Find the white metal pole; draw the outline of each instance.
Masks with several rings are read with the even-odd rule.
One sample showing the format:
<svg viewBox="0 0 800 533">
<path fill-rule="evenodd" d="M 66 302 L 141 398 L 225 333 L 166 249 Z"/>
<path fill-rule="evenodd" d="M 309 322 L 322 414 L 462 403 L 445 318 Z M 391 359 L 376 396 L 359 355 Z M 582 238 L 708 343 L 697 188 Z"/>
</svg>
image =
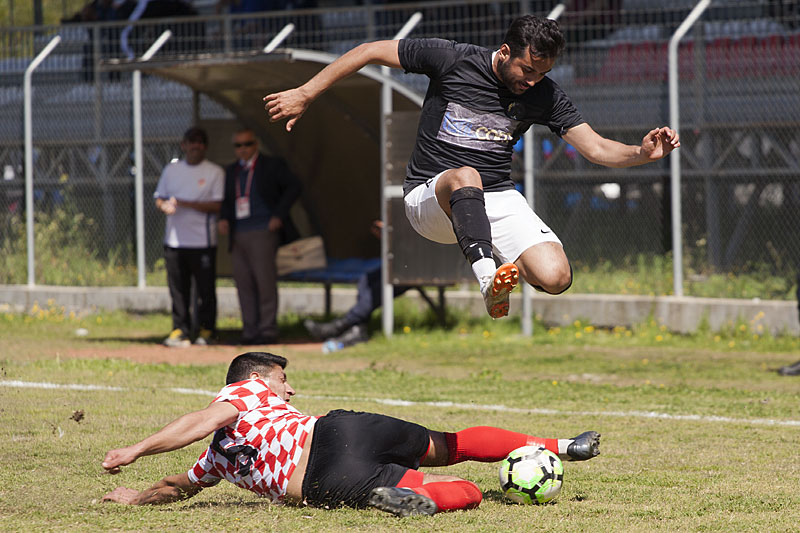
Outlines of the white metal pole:
<svg viewBox="0 0 800 533">
<path fill-rule="evenodd" d="M 681 174 L 680 151 L 673 151 L 670 158 L 671 176 L 671 201 L 673 264 L 673 291 L 675 296 L 679 297 L 683 296 L 682 240 L 681 228 L 682 224 L 681 203 Z M 680 132 L 679 99 L 678 60 L 678 48 L 679 42 L 710 4 L 712 0 L 701 0 L 692 10 L 670 39 L 668 47 L 668 66 L 670 125 L 676 132 Z"/>
<path fill-rule="evenodd" d="M 564 3 L 559 3 L 550 12 L 547 17 L 548 19 L 557 20 L 563 13 L 566 7 Z"/>
<path fill-rule="evenodd" d="M 391 337 L 393 333 L 394 319 L 394 288 L 390 281 L 388 268 L 389 262 L 389 235 L 388 204 L 397 194 L 389 185 L 387 167 L 388 162 L 387 145 L 387 128 L 386 119 L 393 111 L 392 89 L 389 83 L 383 82 L 381 89 L 381 112 L 380 130 L 381 152 L 381 219 L 383 223 L 381 231 L 381 273 L 382 295 L 382 329 L 386 337 Z M 397 40 L 405 38 L 423 18 L 421 12 L 415 12 L 393 38 Z M 388 78 L 391 74 L 390 67 L 382 66 L 381 70 L 383 75 Z M 402 197 L 402 190 L 399 195 Z"/>
<path fill-rule="evenodd" d="M 25 160 L 25 180 L 27 251 L 27 273 L 28 287 L 35 287 L 34 218 L 33 161 L 32 128 L 32 90 L 31 81 L 33 72 L 61 41 L 61 37 L 57 34 L 33 60 L 25 70 L 23 83 L 24 101 L 24 138 Z"/>
<path fill-rule="evenodd" d="M 292 23 L 289 23 L 281 29 L 281 31 L 263 48 L 263 53 L 270 53 L 276 49 L 294 30 L 296 26 Z"/>
<path fill-rule="evenodd" d="M 532 127 L 523 135 L 524 188 L 526 200 L 533 210 L 535 203 L 534 168 L 534 149 L 535 137 Z M 533 305 L 532 298 L 534 291 L 532 287 L 527 283 L 522 282 L 522 336 L 533 336 Z M 565 4 L 559 2 L 548 15 L 547 18 L 557 20 L 565 10 Z"/>
<path fill-rule="evenodd" d="M 532 128 L 525 132 L 523 139 L 523 147 L 524 191 L 526 199 L 531 208 L 534 208 L 535 193 L 534 188 L 534 134 Z M 522 336 L 533 336 L 533 305 L 532 298 L 534 290 L 529 284 L 523 281 L 522 286 Z"/>
<path fill-rule="evenodd" d="M 145 289 L 146 283 L 144 213 L 143 182 L 143 144 L 141 88 L 141 70 L 137 69 L 133 74 L 132 81 L 133 113 L 135 172 L 135 211 L 138 285 L 138 289 Z M 172 35 L 170 30 L 165 30 L 139 60 L 148 62 L 154 55 Z"/>
</svg>

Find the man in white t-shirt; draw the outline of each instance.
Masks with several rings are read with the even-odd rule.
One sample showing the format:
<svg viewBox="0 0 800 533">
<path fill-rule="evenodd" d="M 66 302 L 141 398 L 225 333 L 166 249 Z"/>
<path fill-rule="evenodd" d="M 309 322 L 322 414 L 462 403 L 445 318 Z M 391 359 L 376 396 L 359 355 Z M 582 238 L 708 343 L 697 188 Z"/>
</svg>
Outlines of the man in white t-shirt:
<svg viewBox="0 0 800 533">
<path fill-rule="evenodd" d="M 202 128 L 192 127 L 185 132 L 181 146 L 185 158 L 165 166 L 154 195 L 156 206 L 167 216 L 165 229 L 164 246 L 168 285 L 172 301 L 173 330 L 163 343 L 170 347 L 182 347 L 190 345 L 191 320 L 190 313 L 192 280 L 195 284 L 197 303 L 197 324 L 200 330 L 194 344 L 207 345 L 213 338 L 216 320 L 215 271 L 217 241 L 216 224 L 224 193 L 224 171 L 220 166 L 205 159 L 208 142 L 208 136 Z"/>
</svg>

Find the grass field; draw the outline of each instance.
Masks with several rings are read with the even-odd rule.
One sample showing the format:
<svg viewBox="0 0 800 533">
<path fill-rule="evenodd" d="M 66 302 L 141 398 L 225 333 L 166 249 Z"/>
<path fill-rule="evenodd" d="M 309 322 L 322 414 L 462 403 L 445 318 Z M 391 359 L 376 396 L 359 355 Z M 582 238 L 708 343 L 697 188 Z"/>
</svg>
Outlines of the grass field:
<svg viewBox="0 0 800 533">
<path fill-rule="evenodd" d="M 372 411 L 409 419 L 438 430 L 455 430 L 474 425 L 494 425 L 547 437 L 569 437 L 590 428 L 603 433 L 600 457 L 585 463 L 566 463 L 564 490 L 553 505 L 526 507 L 508 504 L 500 495 L 496 464 L 466 463 L 438 470 L 474 480 L 484 491 L 484 501 L 478 510 L 401 520 L 373 510 L 276 507 L 228 484 L 209 489 L 188 501 L 160 507 L 135 508 L 98 502 L 104 493 L 119 485 L 142 489 L 165 475 L 187 470 L 207 443 L 199 443 L 174 453 L 143 458 L 116 477 L 104 474 L 99 464 L 106 450 L 141 439 L 184 412 L 204 407 L 222 384 L 227 361 L 242 350 L 232 345 L 171 351 L 154 344 L 170 328 L 167 316 L 132 316 L 119 313 L 76 317 L 42 309 L 25 315 L 1 314 L 0 434 L 0 531 L 104 530 L 137 531 L 386 531 L 797 531 L 800 523 L 800 378 L 780 377 L 772 369 L 800 358 L 797 339 L 763 337 L 746 325 L 723 332 L 676 336 L 649 322 L 633 329 L 601 330 L 585 324 L 549 329 L 537 323 L 533 339 L 520 338 L 515 320 L 491 322 L 454 319 L 447 331 L 430 326 L 426 318 L 399 315 L 398 334 L 390 341 L 378 336 L 368 344 L 326 356 L 304 340 L 296 317 L 288 317 L 280 326 L 289 344 L 272 348 L 289 357 L 288 377 L 299 393 L 293 403 L 303 412 L 320 415 L 333 407 Z M 63 387 L 47 389 L 26 387 L 11 382 L 49 382 Z M 73 335 L 78 326 L 90 330 L 87 337 Z"/>
</svg>

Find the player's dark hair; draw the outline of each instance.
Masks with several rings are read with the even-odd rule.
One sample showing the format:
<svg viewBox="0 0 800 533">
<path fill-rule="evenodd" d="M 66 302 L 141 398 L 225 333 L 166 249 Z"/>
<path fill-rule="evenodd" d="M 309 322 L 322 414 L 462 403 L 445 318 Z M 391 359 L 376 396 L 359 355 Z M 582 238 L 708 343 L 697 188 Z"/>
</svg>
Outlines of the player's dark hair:
<svg viewBox="0 0 800 533">
<path fill-rule="evenodd" d="M 508 29 L 503 42 L 509 46 L 512 58 L 523 56 L 526 50 L 530 50 L 532 56 L 539 58 L 556 58 L 563 51 L 565 43 L 563 35 L 556 21 L 532 15 L 524 15 L 514 20 Z"/>
<path fill-rule="evenodd" d="M 200 142 L 206 146 L 208 146 L 208 136 L 205 130 L 197 126 L 193 126 L 186 130 L 183 136 L 183 141 L 194 142 Z"/>
<path fill-rule="evenodd" d="M 226 378 L 226 385 L 246 380 L 252 372 L 257 372 L 265 377 L 277 366 L 284 370 L 288 362 L 287 359 L 281 356 L 265 352 L 248 352 L 235 357 L 230 364 Z"/>
</svg>

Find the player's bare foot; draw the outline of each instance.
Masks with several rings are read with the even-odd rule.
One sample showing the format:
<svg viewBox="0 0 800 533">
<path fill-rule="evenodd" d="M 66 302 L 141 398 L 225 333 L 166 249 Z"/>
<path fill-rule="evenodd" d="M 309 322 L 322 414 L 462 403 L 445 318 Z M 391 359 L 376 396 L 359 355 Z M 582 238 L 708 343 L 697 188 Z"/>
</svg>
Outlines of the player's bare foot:
<svg viewBox="0 0 800 533">
<path fill-rule="evenodd" d="M 561 457 L 562 459 L 574 461 L 582 461 L 590 459 L 599 455 L 600 433 L 593 431 L 587 431 L 573 438 L 572 443 L 567 446 L 567 457 Z"/>
<path fill-rule="evenodd" d="M 512 263 L 505 263 L 499 267 L 491 278 L 480 279 L 481 290 L 488 314 L 494 319 L 501 318 L 507 316 L 509 311 L 509 295 L 519 281 L 519 272 L 516 266 Z"/>
<path fill-rule="evenodd" d="M 379 487 L 372 490 L 368 501 L 368 505 L 383 511 L 388 512 L 400 517 L 404 517 L 416 515 L 434 515 L 438 510 L 436 503 L 431 499 L 425 496 L 418 494 L 407 488 L 393 487 Z"/>
</svg>

